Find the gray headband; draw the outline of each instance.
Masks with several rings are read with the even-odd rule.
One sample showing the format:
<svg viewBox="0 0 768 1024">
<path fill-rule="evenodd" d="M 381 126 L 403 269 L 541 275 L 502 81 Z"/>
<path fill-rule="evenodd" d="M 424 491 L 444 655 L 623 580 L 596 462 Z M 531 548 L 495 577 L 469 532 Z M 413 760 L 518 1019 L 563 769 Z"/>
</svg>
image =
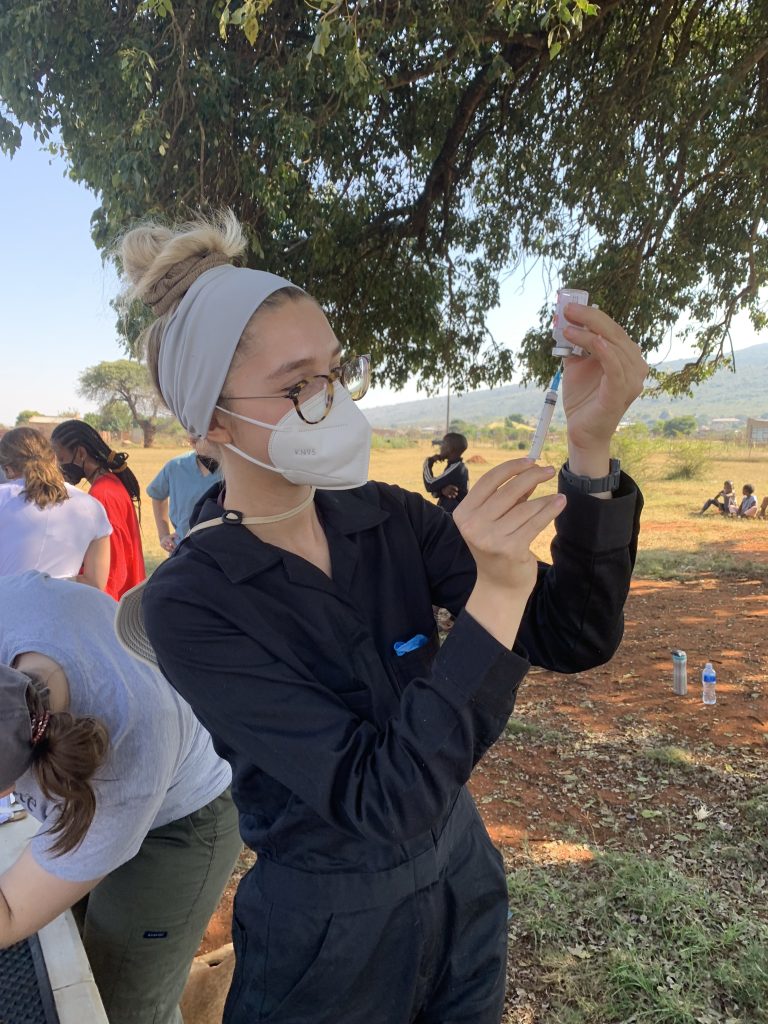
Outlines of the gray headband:
<svg viewBox="0 0 768 1024">
<path fill-rule="evenodd" d="M 290 281 L 266 272 L 224 265 L 209 270 L 200 275 L 189 288 L 166 326 L 161 343 L 158 364 L 158 377 L 165 402 L 187 431 L 198 437 L 205 437 L 240 338 L 251 316 L 272 293 L 286 287 L 295 287 Z"/>
<path fill-rule="evenodd" d="M 0 665 L 0 790 L 13 785 L 29 767 L 32 761 L 32 726 L 26 698 L 27 691 L 33 684 L 32 680 L 26 675 L 6 665 Z"/>
</svg>

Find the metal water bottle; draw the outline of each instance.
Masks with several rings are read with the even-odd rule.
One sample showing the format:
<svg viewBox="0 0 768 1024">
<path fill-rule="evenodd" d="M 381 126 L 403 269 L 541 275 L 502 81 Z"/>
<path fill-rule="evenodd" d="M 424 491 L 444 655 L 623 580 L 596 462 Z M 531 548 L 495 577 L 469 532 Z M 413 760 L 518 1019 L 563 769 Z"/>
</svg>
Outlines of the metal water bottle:
<svg viewBox="0 0 768 1024">
<path fill-rule="evenodd" d="M 677 695 L 687 695 L 687 656 L 685 651 L 679 650 L 672 650 L 673 668 L 673 692 Z"/>
</svg>

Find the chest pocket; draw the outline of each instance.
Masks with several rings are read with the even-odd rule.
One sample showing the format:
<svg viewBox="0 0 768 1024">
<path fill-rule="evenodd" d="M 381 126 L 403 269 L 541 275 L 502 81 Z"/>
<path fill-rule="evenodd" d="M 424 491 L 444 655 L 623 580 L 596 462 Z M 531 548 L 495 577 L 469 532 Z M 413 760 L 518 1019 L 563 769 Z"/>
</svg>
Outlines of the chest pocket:
<svg viewBox="0 0 768 1024">
<path fill-rule="evenodd" d="M 347 647 L 347 662 L 349 673 L 343 692 L 335 687 L 336 694 L 352 712 L 362 719 L 380 725 L 397 712 L 398 700 L 398 693 L 383 666 L 375 645 L 370 637 L 361 634 L 353 638 Z"/>
<path fill-rule="evenodd" d="M 415 678 L 430 676 L 432 663 L 439 649 L 439 642 L 437 632 L 433 632 L 427 643 L 416 649 L 399 656 L 392 651 L 390 664 L 399 692 L 401 694 Z"/>
</svg>

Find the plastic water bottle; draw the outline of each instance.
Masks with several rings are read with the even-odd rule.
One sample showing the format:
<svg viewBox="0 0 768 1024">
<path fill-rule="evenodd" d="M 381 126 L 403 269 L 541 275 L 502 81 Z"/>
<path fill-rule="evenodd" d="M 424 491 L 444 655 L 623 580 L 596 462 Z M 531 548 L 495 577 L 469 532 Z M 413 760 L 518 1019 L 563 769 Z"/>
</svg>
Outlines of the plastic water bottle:
<svg viewBox="0 0 768 1024">
<path fill-rule="evenodd" d="M 707 662 L 702 673 L 702 700 L 705 705 L 712 705 L 716 704 L 716 673 L 712 663 Z"/>
</svg>

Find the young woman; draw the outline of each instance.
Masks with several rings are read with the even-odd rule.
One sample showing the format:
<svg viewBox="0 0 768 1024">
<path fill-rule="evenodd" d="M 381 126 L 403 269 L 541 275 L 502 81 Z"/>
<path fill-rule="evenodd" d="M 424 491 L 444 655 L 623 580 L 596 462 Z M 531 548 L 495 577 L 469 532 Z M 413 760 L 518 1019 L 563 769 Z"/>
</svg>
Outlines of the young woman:
<svg viewBox="0 0 768 1024">
<path fill-rule="evenodd" d="M 521 460 L 506 462 L 481 478 L 451 518 L 416 494 L 367 480 L 371 429 L 353 402 L 368 386 L 368 357 L 346 358 L 317 302 L 282 278 L 229 265 L 244 247 L 238 223 L 229 215 L 177 230 L 144 226 L 125 236 L 121 260 L 138 293 L 158 315 L 148 332 L 148 359 L 165 401 L 188 430 L 218 446 L 225 486 L 201 506 L 196 527 L 143 588 L 122 599 L 117 630 L 126 645 L 157 663 L 213 735 L 218 752 L 231 762 L 243 836 L 259 858 L 238 889 L 233 926 L 237 965 L 225 1012 L 226 1024 L 353 1024 L 495 1023 L 502 1014 L 506 952 L 506 890 L 504 869 L 465 786 L 473 767 L 504 728 L 529 661 L 566 673 L 608 660 L 619 643 L 642 502 L 634 484 L 609 462 L 609 437 L 645 379 L 645 365 L 636 346 L 602 310 L 572 306 L 569 336 L 593 355 L 569 361 L 564 392 L 571 462 L 561 475 L 561 494 L 530 497 L 556 471 Z M 553 566 L 537 564 L 529 545 L 557 515 Z M 438 651 L 432 605 L 447 607 L 457 618 L 450 636 Z"/>
<path fill-rule="evenodd" d="M 0 440 L 0 469 L 5 473 L 0 488 L 0 576 L 11 575 L 34 569 L 46 572 L 55 577 L 74 577 L 104 590 L 109 576 L 111 526 L 103 508 L 97 501 L 65 482 L 50 443 L 41 433 L 29 427 L 21 427 L 7 432 Z"/>
<path fill-rule="evenodd" d="M 111 1024 L 180 1024 L 178 1005 L 192 959 L 241 848 L 235 811 L 229 794 L 230 768 L 214 752 L 207 733 L 159 674 L 127 655 L 114 638 L 115 602 L 97 590 L 35 573 L 0 579 L 0 796 L 15 790 L 29 813 L 43 825 L 17 862 L 0 876 L 0 947 L 28 936 L 89 894 L 82 938 Z"/>
<path fill-rule="evenodd" d="M 89 494 L 103 505 L 112 528 L 110 539 L 110 570 L 105 591 L 116 599 L 143 580 L 146 576 L 139 522 L 141 495 L 139 483 L 127 465 L 128 455 L 124 452 L 114 452 L 103 440 L 98 432 L 86 422 L 78 420 L 67 420 L 58 425 L 51 434 L 51 441 L 65 478 L 74 486 L 85 478 L 90 486 Z"/>
</svg>

